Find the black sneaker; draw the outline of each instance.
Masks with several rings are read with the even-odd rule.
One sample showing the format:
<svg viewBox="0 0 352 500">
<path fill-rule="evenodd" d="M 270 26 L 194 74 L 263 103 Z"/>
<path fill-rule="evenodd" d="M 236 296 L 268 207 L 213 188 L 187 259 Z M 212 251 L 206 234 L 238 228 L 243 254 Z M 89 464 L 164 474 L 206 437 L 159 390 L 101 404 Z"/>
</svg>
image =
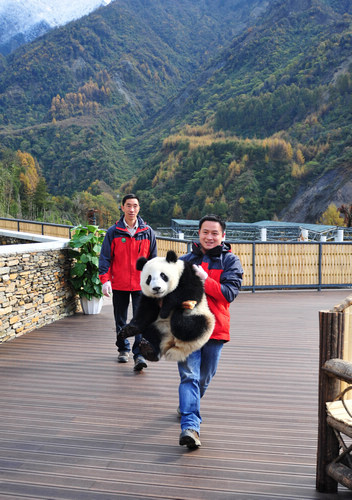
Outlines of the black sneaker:
<svg viewBox="0 0 352 500">
<path fill-rule="evenodd" d="M 147 364 L 143 356 L 138 355 L 135 360 L 134 371 L 140 371 L 144 368 L 147 368 Z"/>
<path fill-rule="evenodd" d="M 198 432 L 193 429 L 187 429 L 181 432 L 179 440 L 179 444 L 183 446 L 184 445 L 188 447 L 190 449 L 195 449 L 201 446 L 201 441 L 200 441 Z"/>
</svg>

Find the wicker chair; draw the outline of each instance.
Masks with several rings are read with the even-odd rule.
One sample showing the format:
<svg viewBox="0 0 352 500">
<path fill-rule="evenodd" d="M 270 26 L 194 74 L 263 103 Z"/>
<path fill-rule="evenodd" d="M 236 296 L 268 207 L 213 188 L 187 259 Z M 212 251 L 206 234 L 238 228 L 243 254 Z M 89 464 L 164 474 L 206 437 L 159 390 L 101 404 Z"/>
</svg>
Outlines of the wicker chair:
<svg viewBox="0 0 352 500">
<path fill-rule="evenodd" d="M 343 485 L 352 490 L 352 400 L 345 399 L 352 386 L 349 385 L 335 397 L 333 401 L 326 401 L 326 423 L 333 432 L 335 439 L 330 438 L 330 447 L 327 443 L 325 454 L 327 458 L 326 469 L 326 474 L 335 481 Z M 332 383 L 337 379 L 352 385 L 352 364 L 352 363 L 338 359 L 330 359 L 323 365 L 322 369 L 328 376 Z"/>
</svg>

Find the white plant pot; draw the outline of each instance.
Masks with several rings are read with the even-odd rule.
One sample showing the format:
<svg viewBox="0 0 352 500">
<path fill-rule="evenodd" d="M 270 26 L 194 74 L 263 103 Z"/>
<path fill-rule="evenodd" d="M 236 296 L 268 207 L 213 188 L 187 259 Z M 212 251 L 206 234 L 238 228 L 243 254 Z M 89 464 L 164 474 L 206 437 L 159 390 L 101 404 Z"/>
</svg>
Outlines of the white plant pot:
<svg viewBox="0 0 352 500">
<path fill-rule="evenodd" d="M 81 304 L 82 308 L 84 314 L 99 314 L 101 311 L 103 303 L 103 297 L 99 298 L 94 297 L 90 300 L 89 300 L 85 297 L 80 297 Z"/>
</svg>

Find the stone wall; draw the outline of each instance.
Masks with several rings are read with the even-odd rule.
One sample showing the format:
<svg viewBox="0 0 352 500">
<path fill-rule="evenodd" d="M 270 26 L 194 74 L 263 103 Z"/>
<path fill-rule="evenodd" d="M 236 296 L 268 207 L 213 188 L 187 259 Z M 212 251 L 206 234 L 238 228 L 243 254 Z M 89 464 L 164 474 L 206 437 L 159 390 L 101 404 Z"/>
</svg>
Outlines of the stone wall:
<svg viewBox="0 0 352 500">
<path fill-rule="evenodd" d="M 0 246 L 5 245 L 21 244 L 32 243 L 32 241 L 28 240 L 24 240 L 19 238 L 4 236 L 5 235 L 0 235 Z"/>
<path fill-rule="evenodd" d="M 69 271 L 71 264 L 67 249 L 63 248 L 30 252 L 31 245 L 20 245 L 27 248 L 23 253 L 17 252 L 0 254 L 0 343 L 15 338 L 66 316 L 74 314 L 78 306 L 76 297 L 68 282 Z"/>
</svg>

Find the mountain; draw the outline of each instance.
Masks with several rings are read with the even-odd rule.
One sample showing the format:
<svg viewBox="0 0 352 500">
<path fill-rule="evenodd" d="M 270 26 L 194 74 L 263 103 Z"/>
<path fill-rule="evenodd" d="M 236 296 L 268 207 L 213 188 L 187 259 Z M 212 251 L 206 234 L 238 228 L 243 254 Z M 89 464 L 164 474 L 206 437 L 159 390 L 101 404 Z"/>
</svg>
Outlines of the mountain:
<svg viewBox="0 0 352 500">
<path fill-rule="evenodd" d="M 235 37 L 230 47 L 220 52 L 177 98 L 161 111 L 154 121 L 154 126 L 159 126 L 164 142 L 156 156 L 128 188 L 140 190 L 140 194 L 148 201 L 147 220 L 153 220 L 153 212 L 165 214 L 165 220 L 174 216 L 196 218 L 208 211 L 216 211 L 228 219 L 248 222 L 278 217 L 283 220 L 316 223 L 331 202 L 338 206 L 351 203 L 352 195 L 351 175 L 352 73 L 351 2 L 308 0 L 274 1 L 252 26 Z M 170 130 L 168 115 L 172 116 L 173 134 L 168 137 L 161 131 Z M 150 140 L 147 131 L 141 142 Z"/>
<path fill-rule="evenodd" d="M 0 5 L 0 52 L 5 55 L 10 53 L 16 48 L 31 41 L 55 27 L 64 25 L 73 20 L 88 14 L 101 6 L 109 4 L 111 0 L 60 0 L 59 6 L 57 0 L 3 0 Z"/>
<path fill-rule="evenodd" d="M 106 184 L 121 194 L 133 190 L 140 195 L 146 220 L 154 225 L 168 225 L 171 217 L 197 218 L 208 211 L 217 212 L 227 219 L 247 222 L 275 218 L 315 223 L 330 204 L 351 203 L 352 83 L 352 3 L 346 0 L 274 0 L 270 1 L 240 0 L 163 0 L 117 0 L 82 19 L 56 29 L 0 60 L 0 136 L 3 147 L 29 152 L 38 160 L 52 194 L 72 195 Z"/>
<path fill-rule="evenodd" d="M 268 2 L 261 0 L 222 0 L 216 3 L 211 0 L 118 0 L 77 21 L 56 29 L 30 44 L 20 47 L 6 58 L 0 78 L 0 133 L 3 144 L 13 149 L 23 149 L 34 155 L 41 165 L 52 194 L 64 193 L 69 195 L 88 188 L 93 181 L 100 179 L 116 188 L 136 171 L 136 162 L 130 160 L 125 151 L 125 145 L 132 142 L 147 119 L 157 112 L 186 85 L 209 59 L 232 40 L 233 36 L 264 10 Z M 137 168 L 142 167 L 145 157 L 137 153 Z"/>
</svg>

